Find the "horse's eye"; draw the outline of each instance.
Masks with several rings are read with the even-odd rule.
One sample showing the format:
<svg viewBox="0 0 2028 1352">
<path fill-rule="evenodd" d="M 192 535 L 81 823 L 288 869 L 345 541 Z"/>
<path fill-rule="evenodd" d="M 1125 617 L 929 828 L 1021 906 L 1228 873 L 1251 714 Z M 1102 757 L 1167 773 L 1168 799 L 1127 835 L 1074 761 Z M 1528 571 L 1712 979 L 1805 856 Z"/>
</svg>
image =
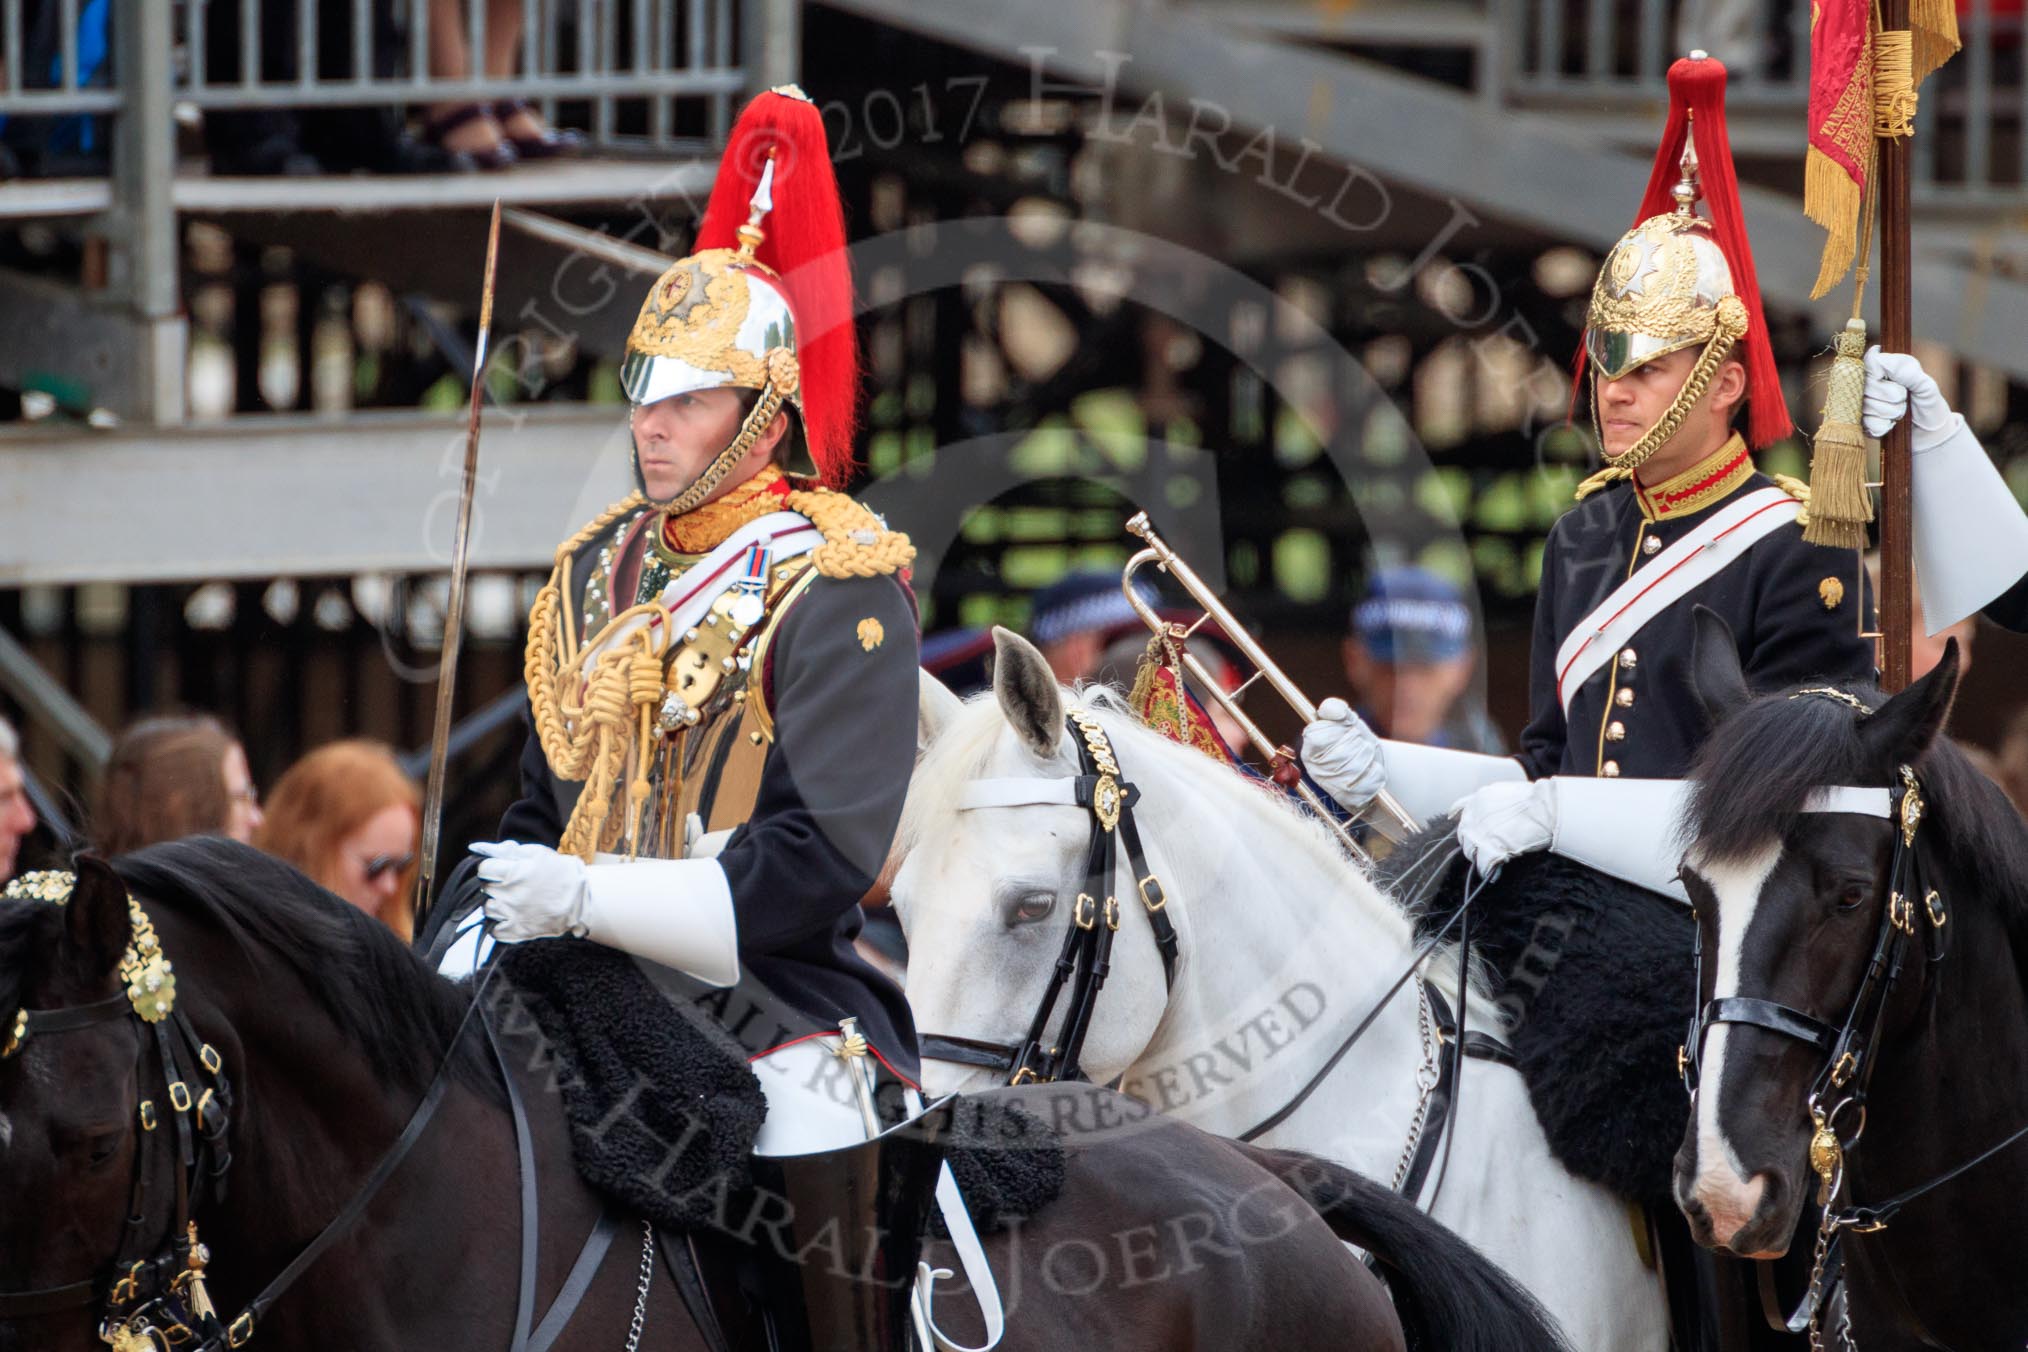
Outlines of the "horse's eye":
<svg viewBox="0 0 2028 1352">
<path fill-rule="evenodd" d="M 1853 882 L 1844 885 L 1838 893 L 1837 906 L 1839 910 L 1847 912 L 1855 910 L 1865 903 L 1868 898 L 1869 890 L 1864 884 Z"/>
<path fill-rule="evenodd" d="M 87 1142 L 89 1168 L 96 1169 L 108 1164 L 117 1153 L 122 1139 L 120 1133 L 103 1133 L 92 1136 Z"/>
<path fill-rule="evenodd" d="M 1052 892 L 1037 892 L 1023 894 L 1015 898 L 1007 908 L 1007 919 L 1010 926 L 1035 923 L 1047 918 L 1054 908 L 1056 899 Z"/>
</svg>

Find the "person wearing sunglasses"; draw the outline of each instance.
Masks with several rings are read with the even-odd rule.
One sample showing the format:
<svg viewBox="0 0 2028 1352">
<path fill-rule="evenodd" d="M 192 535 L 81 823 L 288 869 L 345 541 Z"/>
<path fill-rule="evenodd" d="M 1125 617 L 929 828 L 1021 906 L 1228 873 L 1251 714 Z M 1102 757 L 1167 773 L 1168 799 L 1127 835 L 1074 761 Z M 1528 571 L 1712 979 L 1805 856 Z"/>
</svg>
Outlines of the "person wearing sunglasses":
<svg viewBox="0 0 2028 1352">
<path fill-rule="evenodd" d="M 297 762 L 276 782 L 265 807 L 265 821 L 253 843 L 296 866 L 322 886 L 381 921 L 406 941 L 412 934 L 412 918 L 407 902 L 416 865 L 420 824 L 420 794 L 385 745 L 367 740 L 346 740 L 320 747 Z"/>
</svg>

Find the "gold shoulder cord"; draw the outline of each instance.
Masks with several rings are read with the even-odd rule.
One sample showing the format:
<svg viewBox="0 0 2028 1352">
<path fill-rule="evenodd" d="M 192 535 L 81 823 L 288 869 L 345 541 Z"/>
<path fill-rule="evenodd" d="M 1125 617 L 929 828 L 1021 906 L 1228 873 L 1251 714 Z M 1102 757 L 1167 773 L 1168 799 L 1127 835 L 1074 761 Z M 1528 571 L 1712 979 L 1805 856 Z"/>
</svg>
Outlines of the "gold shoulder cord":
<svg viewBox="0 0 2028 1352">
<path fill-rule="evenodd" d="M 585 859 L 637 833 L 641 808 L 651 791 L 647 776 L 654 715 L 663 697 L 663 661 L 668 626 L 634 623 L 625 640 L 595 660 L 601 645 L 630 623 L 661 612 L 657 604 L 636 605 L 618 613 L 597 634 L 578 639 L 570 605 L 572 555 L 623 516 L 647 504 L 638 492 L 616 503 L 559 547 L 551 575 L 532 606 L 524 670 L 537 736 L 553 772 L 561 778 L 585 782 L 557 848 Z M 629 731 L 636 732 L 640 749 L 623 819 L 612 814 L 613 797 L 629 752 Z"/>
</svg>

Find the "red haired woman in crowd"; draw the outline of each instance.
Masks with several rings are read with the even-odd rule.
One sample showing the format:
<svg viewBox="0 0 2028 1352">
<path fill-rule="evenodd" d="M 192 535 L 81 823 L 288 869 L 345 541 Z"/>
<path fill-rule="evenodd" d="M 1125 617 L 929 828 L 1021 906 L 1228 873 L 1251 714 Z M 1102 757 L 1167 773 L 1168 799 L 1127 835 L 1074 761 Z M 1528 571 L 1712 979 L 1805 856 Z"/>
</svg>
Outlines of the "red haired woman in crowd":
<svg viewBox="0 0 2028 1352">
<path fill-rule="evenodd" d="M 253 843 L 297 867 L 321 885 L 381 921 L 406 941 L 412 936 L 412 919 L 407 904 L 417 867 L 421 795 L 385 745 L 372 741 L 346 740 L 319 747 L 292 766 L 273 787 L 266 809 L 266 821 Z"/>
</svg>

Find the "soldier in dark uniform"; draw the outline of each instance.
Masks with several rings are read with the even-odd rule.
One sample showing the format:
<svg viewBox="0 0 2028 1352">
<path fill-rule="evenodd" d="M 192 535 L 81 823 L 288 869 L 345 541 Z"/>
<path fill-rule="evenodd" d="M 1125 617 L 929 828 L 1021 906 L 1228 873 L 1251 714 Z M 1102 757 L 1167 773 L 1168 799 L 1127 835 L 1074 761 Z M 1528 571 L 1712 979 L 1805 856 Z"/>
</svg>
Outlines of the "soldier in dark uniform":
<svg viewBox="0 0 2028 1352">
<path fill-rule="evenodd" d="M 779 1001 L 766 1019 L 727 1020 L 754 1051 L 852 1018 L 878 1057 L 912 1076 L 917 1042 L 903 994 L 854 952 L 862 898 L 875 887 L 899 819 L 915 752 L 918 640 L 908 540 L 832 487 L 850 474 L 856 364 L 842 218 L 817 111 L 797 89 L 760 94 L 736 125 L 693 253 L 654 283 L 628 341 L 621 379 L 630 399 L 637 490 L 566 541 L 533 610 L 526 665 L 532 729 L 521 763 L 522 798 L 503 817 L 499 842 L 474 846 L 493 939 L 509 942 L 572 933 L 675 969 L 714 987 L 755 988 Z M 793 473 L 806 452 L 815 476 Z"/>
<path fill-rule="evenodd" d="M 1731 624 L 1748 677 L 1769 688 L 1812 678 L 1849 681 L 1873 671 L 1865 577 L 1856 552 L 1807 544 L 1801 532 L 1806 488 L 1759 473 L 1751 453 L 1791 432 L 1767 337 L 1727 148 L 1695 115 L 1700 100 L 1722 100 L 1723 67 L 1696 57 L 1672 68 L 1673 117 L 1639 221 L 1608 254 L 1593 293 L 1585 338 L 1593 416 L 1607 466 L 1579 487 L 1579 503 L 1553 526 L 1546 545 L 1531 653 L 1531 717 L 1515 758 L 1495 758 L 1379 740 L 1338 701 L 1329 701 L 1303 739 L 1305 768 L 1350 807 L 1385 787 L 1424 820 L 1463 802 L 1458 840 L 1485 870 L 1518 852 L 1547 847 L 1656 890 L 1674 891 L 1673 805 L 1705 727 L 1689 683 L 1694 607 L 1708 606 Z"/>
</svg>

